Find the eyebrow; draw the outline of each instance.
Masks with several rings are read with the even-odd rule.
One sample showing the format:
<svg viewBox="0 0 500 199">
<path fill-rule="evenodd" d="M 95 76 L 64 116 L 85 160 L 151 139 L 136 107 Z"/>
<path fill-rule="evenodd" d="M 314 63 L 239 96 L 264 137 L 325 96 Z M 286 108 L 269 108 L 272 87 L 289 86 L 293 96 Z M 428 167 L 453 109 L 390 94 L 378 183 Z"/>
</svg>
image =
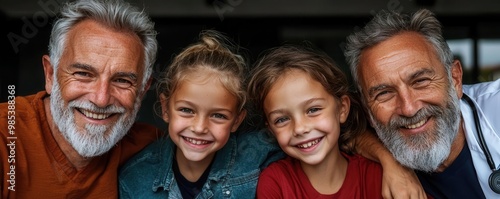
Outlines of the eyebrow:
<svg viewBox="0 0 500 199">
<path fill-rule="evenodd" d="M 316 101 L 323 101 L 326 99 L 322 98 L 312 98 L 308 100 L 307 100 L 301 104 L 305 105 L 310 104 Z"/>
<path fill-rule="evenodd" d="M 422 69 L 421 69 L 415 72 L 410 76 L 409 80 L 414 79 L 426 74 L 434 74 L 435 72 L 435 71 L 428 68 L 424 68 Z"/>
<path fill-rule="evenodd" d="M 187 100 L 181 99 L 179 100 L 177 100 L 172 103 L 176 104 L 179 103 L 183 103 L 188 104 L 188 105 L 193 107 L 197 107 L 197 104 Z M 218 112 L 222 111 L 229 112 L 231 114 L 233 114 L 233 110 L 232 112 L 231 109 L 226 108 L 222 108 L 216 107 L 212 109 L 209 111 L 214 112 Z"/>
<path fill-rule="evenodd" d="M 75 63 L 73 64 L 72 64 L 69 66 L 74 68 L 86 70 L 93 72 L 96 72 L 96 69 L 90 65 L 81 63 Z"/>
<path fill-rule="evenodd" d="M 316 101 L 325 101 L 325 99 L 323 98 L 312 98 L 310 99 L 305 101 L 299 104 L 303 105 L 307 105 L 312 103 Z M 274 114 L 280 114 L 280 113 L 282 114 L 286 112 L 285 110 L 281 109 L 276 109 L 278 110 L 274 110 L 269 113 L 268 116 L 269 117 Z"/>
<path fill-rule="evenodd" d="M 269 114 L 267 114 L 268 119 L 269 118 L 273 115 L 278 114 L 284 114 L 285 112 L 286 111 L 282 109 L 279 109 L 271 111 Z"/>
</svg>

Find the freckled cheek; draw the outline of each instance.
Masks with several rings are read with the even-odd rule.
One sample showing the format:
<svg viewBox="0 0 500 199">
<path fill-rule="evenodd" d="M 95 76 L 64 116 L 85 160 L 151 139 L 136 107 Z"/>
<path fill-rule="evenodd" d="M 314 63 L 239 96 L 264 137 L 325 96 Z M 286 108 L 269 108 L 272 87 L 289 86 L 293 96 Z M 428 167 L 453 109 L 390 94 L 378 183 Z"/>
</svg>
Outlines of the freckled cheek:
<svg viewBox="0 0 500 199">
<path fill-rule="evenodd" d="M 282 148 L 288 147 L 290 145 L 291 137 L 292 136 L 288 136 L 278 135 L 276 138 L 279 146 Z"/>
<path fill-rule="evenodd" d="M 218 133 L 212 133 L 213 136 L 218 140 L 221 147 L 221 148 L 226 144 L 229 139 L 230 135 L 230 132 L 228 131 L 218 131 Z"/>
<path fill-rule="evenodd" d="M 273 134 L 278 142 L 279 145 L 283 147 L 284 146 L 288 146 L 291 139 L 293 133 L 291 129 L 281 129 L 278 131 L 273 131 Z"/>
<path fill-rule="evenodd" d="M 314 128 L 319 131 L 325 132 L 338 133 L 340 132 L 340 123 L 339 118 L 326 117 L 322 119 L 315 122 L 314 124 Z"/>
<path fill-rule="evenodd" d="M 174 137 L 178 135 L 182 130 L 181 129 L 183 128 L 179 128 L 179 126 L 174 123 L 169 123 L 168 130 L 169 135 L 172 137 Z"/>
<path fill-rule="evenodd" d="M 191 120 L 180 117 L 181 116 L 171 115 L 169 121 L 168 126 L 169 134 L 176 134 L 184 130 L 188 130 L 192 123 Z"/>
<path fill-rule="evenodd" d="M 208 128 L 213 135 L 220 138 L 224 139 L 229 137 L 231 129 L 231 125 L 229 123 L 227 124 L 209 124 Z"/>
</svg>

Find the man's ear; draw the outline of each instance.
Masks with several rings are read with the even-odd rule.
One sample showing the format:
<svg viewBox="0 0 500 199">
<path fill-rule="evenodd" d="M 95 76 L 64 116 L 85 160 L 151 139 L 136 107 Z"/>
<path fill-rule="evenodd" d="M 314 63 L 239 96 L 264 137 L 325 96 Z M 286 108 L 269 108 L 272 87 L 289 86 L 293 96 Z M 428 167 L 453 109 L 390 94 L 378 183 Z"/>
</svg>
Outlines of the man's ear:
<svg viewBox="0 0 500 199">
<path fill-rule="evenodd" d="M 169 123 L 168 106 L 168 102 L 165 95 L 163 93 L 161 94 L 160 95 L 161 113 L 161 116 L 163 120 L 167 123 Z"/>
<path fill-rule="evenodd" d="M 44 70 L 45 82 L 45 88 L 47 93 L 50 94 L 51 94 L 53 82 L 54 72 L 54 67 L 53 67 L 49 56 L 48 55 L 44 55 L 43 57 L 42 55 L 42 62 Z"/>
<path fill-rule="evenodd" d="M 462 78 L 463 74 L 462 67 L 460 61 L 456 60 L 454 60 L 452 64 L 451 71 L 451 76 L 453 85 L 450 85 L 454 87 L 457 93 L 459 99 L 460 98 L 461 98 L 463 94 L 462 89 Z"/>
<path fill-rule="evenodd" d="M 231 132 L 235 132 L 243 121 L 246 116 L 247 111 L 246 110 L 242 110 L 239 115 L 238 115 L 236 120 L 233 124 L 232 129 L 231 127 Z"/>
</svg>

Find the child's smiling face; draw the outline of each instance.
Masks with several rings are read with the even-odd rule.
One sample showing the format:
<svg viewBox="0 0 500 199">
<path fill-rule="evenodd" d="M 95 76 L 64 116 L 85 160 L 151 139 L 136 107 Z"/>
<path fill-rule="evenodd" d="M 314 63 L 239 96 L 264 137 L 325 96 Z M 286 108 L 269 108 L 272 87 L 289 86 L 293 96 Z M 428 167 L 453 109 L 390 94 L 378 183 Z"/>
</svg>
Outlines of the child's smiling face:
<svg viewBox="0 0 500 199">
<path fill-rule="evenodd" d="M 162 106 L 163 112 L 169 113 L 163 115 L 164 120 L 169 123 L 168 128 L 170 137 L 177 146 L 177 155 L 184 155 L 176 158 L 184 158 L 188 161 L 195 161 L 211 162 L 214 156 L 215 152 L 222 148 L 227 142 L 231 132 L 235 132 L 245 116 L 245 112 L 238 111 L 238 99 L 225 88 L 217 76 L 212 73 L 203 71 L 192 72 L 183 79 L 173 93 L 169 101 L 162 100 Z"/>
<path fill-rule="evenodd" d="M 275 136 L 281 148 L 289 155 L 300 160 L 305 164 L 314 165 L 321 163 L 328 157 L 339 152 L 338 141 L 340 130 L 340 124 L 346 121 L 349 111 L 349 101 L 348 97 L 344 96 L 339 100 L 327 92 L 319 82 L 313 79 L 306 73 L 297 69 L 292 69 L 280 77 L 271 88 L 264 100 L 264 110 L 268 126 Z"/>
</svg>

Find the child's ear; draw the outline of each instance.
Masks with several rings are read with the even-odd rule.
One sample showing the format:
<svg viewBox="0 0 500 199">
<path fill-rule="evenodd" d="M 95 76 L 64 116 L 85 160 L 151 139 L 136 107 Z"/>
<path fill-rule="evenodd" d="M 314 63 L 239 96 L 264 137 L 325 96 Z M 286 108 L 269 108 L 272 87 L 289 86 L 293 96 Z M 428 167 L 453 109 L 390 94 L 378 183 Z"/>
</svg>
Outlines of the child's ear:
<svg viewBox="0 0 500 199">
<path fill-rule="evenodd" d="M 349 114 L 350 108 L 350 98 L 346 95 L 344 95 L 340 97 L 339 112 L 340 112 L 339 117 L 340 123 L 344 123 L 347 119 Z"/>
<path fill-rule="evenodd" d="M 168 108 L 168 102 L 166 97 L 163 93 L 161 94 L 160 95 L 161 112 L 161 116 L 163 120 L 167 123 L 169 123 Z"/>
<path fill-rule="evenodd" d="M 246 110 L 242 110 L 239 115 L 238 115 L 236 120 L 233 124 L 232 129 L 231 127 L 231 132 L 235 132 L 243 121 L 246 116 Z"/>
</svg>

